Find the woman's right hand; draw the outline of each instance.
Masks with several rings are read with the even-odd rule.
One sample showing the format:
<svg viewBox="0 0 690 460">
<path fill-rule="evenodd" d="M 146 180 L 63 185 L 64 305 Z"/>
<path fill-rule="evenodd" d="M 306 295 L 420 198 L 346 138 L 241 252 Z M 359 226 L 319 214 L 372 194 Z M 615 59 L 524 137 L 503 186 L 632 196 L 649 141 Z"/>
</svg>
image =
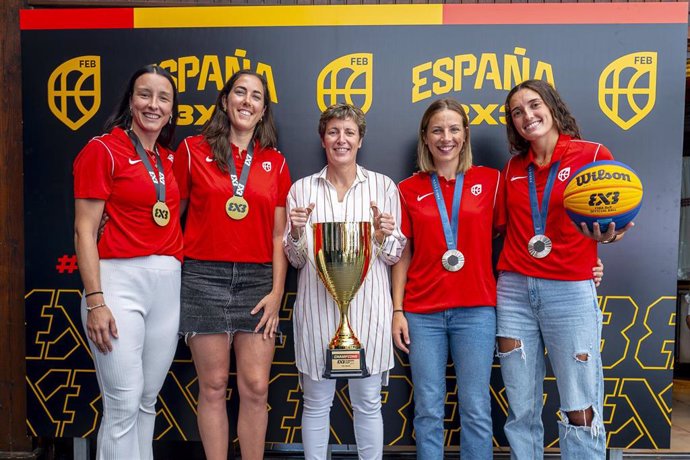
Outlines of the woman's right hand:
<svg viewBox="0 0 690 460">
<path fill-rule="evenodd" d="M 399 313 L 395 311 L 393 312 L 392 331 L 393 341 L 397 348 L 409 354 L 409 350 L 408 348 L 410 341 L 407 320 L 402 312 Z"/>
<path fill-rule="evenodd" d="M 294 240 L 298 240 L 300 238 L 309 219 L 309 217 L 315 206 L 315 203 L 310 203 L 308 207 L 304 208 L 300 207 L 296 207 L 291 209 L 289 215 L 291 231 L 290 232 L 291 236 Z"/>
<path fill-rule="evenodd" d="M 101 353 L 106 354 L 112 350 L 112 345 L 111 338 L 118 338 L 118 333 L 115 320 L 108 306 L 96 308 L 91 311 L 87 312 L 87 322 L 86 326 L 89 339 L 93 342 L 96 347 Z"/>
</svg>

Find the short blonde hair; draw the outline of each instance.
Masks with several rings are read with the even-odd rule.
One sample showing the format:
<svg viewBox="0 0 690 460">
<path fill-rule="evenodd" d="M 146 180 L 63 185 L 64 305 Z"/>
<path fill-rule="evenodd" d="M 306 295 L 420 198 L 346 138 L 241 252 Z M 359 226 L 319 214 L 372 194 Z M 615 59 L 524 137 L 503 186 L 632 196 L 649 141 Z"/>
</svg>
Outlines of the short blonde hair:
<svg viewBox="0 0 690 460">
<path fill-rule="evenodd" d="M 422 117 L 418 134 L 417 155 L 417 162 L 419 170 L 423 172 L 432 172 L 436 171 L 431 152 L 425 142 L 425 134 L 431 118 L 437 113 L 444 110 L 450 110 L 458 113 L 461 117 L 465 131 L 465 139 L 460 154 L 460 159 L 457 172 L 466 172 L 472 165 L 472 157 L 469 124 L 469 119 L 466 112 L 460 103 L 456 100 L 452 98 L 444 98 L 435 101 L 427 108 Z"/>
</svg>

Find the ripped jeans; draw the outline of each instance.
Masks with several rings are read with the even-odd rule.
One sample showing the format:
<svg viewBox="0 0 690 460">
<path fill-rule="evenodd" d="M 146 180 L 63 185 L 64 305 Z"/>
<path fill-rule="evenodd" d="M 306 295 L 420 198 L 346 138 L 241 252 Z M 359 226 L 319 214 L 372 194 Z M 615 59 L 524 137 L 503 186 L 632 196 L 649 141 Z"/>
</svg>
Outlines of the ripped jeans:
<svg viewBox="0 0 690 460">
<path fill-rule="evenodd" d="M 543 404 L 543 383 L 545 375 L 545 347 L 556 378 L 560 401 L 559 440 L 562 459 L 582 459 L 591 460 L 606 459 L 606 439 L 602 416 L 604 386 L 600 347 L 602 324 L 602 314 L 598 306 L 595 288 L 592 281 L 563 281 L 529 277 L 513 272 L 501 272 L 497 285 L 497 337 L 515 339 L 517 348 L 498 354 L 509 404 L 509 412 L 504 430 L 511 447 L 511 458 L 522 460 L 543 460 L 544 442 L 544 430 L 541 416 Z M 590 408 L 594 418 L 587 421 L 587 426 L 579 426 L 569 423 L 567 412 L 585 412 Z"/>
</svg>

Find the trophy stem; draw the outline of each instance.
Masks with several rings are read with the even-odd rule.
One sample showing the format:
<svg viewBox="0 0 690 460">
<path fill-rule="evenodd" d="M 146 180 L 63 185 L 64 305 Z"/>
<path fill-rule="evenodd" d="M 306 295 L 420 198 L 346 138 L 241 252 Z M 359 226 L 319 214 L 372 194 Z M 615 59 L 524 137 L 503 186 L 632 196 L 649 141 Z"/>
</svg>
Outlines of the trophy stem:
<svg viewBox="0 0 690 460">
<path fill-rule="evenodd" d="M 361 344 L 350 326 L 348 315 L 349 307 L 349 303 L 346 305 L 338 305 L 340 314 L 340 323 L 335 335 L 329 344 L 329 349 L 357 349 L 361 348 Z"/>
</svg>

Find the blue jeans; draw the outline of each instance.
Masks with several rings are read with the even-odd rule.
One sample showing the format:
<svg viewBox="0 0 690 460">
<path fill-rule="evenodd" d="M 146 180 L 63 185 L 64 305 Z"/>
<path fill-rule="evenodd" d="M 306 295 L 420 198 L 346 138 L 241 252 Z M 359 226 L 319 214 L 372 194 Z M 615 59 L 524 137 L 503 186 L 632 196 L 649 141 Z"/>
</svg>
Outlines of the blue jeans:
<svg viewBox="0 0 690 460">
<path fill-rule="evenodd" d="M 499 277 L 497 287 L 497 336 L 516 340 L 519 345 L 516 349 L 498 354 L 509 404 L 509 412 L 504 431 L 511 447 L 511 458 L 525 460 L 543 458 L 544 433 L 541 415 L 543 404 L 543 382 L 545 375 L 545 346 L 556 378 L 560 401 L 559 440 L 562 459 L 605 460 L 606 440 L 602 418 L 603 398 L 603 373 L 600 352 L 602 314 L 598 306 L 595 288 L 592 281 L 563 281 L 534 278 L 511 272 L 502 272 Z M 585 411 L 591 408 L 594 415 L 590 426 L 578 426 L 569 423 L 567 413 Z"/>
<path fill-rule="evenodd" d="M 461 437 L 460 446 L 462 459 L 493 459 L 492 427 L 490 395 L 490 380 L 495 340 L 496 322 L 496 312 L 494 307 L 458 307 L 435 313 L 425 314 L 406 313 L 410 337 L 409 358 L 414 389 L 415 412 L 414 425 L 416 436 L 417 458 L 421 460 L 443 460 L 446 387 L 446 370 L 449 348 L 453 360 L 457 381 L 461 423 Z"/>
</svg>

